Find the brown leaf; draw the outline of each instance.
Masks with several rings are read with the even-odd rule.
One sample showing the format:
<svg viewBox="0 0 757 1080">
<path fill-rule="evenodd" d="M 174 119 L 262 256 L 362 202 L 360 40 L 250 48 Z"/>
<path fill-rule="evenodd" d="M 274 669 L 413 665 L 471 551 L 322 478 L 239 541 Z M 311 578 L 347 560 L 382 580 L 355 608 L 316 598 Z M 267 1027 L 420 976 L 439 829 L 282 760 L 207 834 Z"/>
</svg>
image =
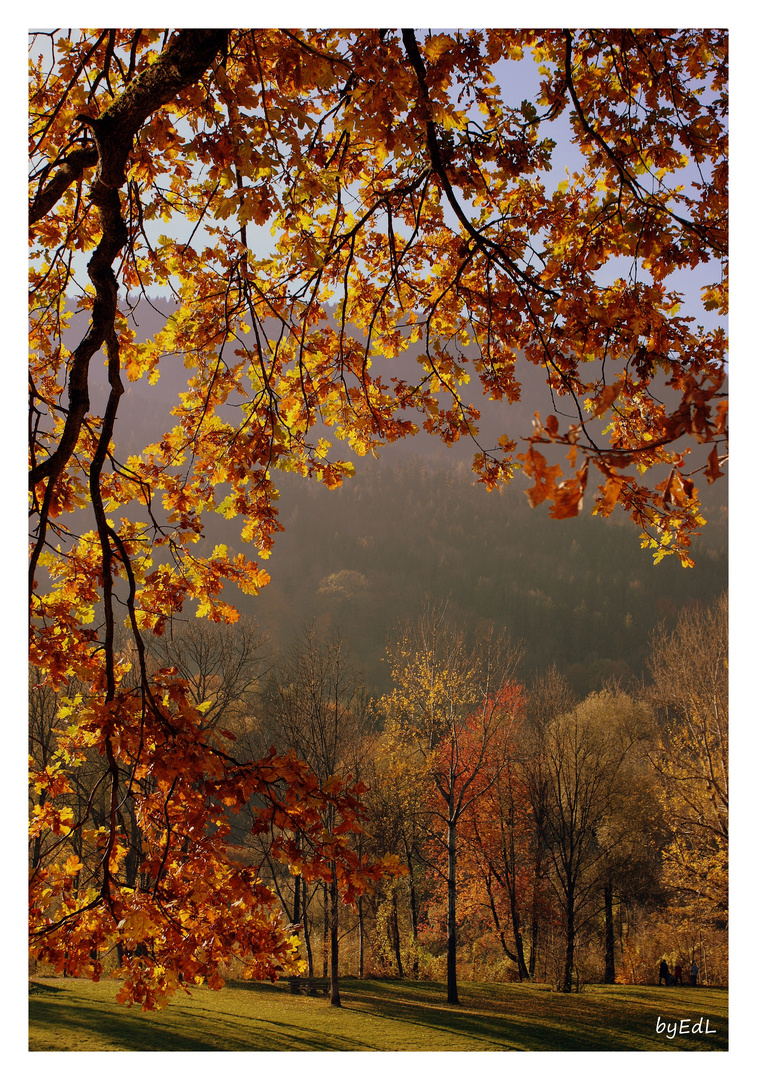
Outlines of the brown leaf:
<svg viewBox="0 0 757 1080">
<path fill-rule="evenodd" d="M 713 446 L 709 456 L 707 466 L 704 470 L 704 474 L 710 484 L 714 482 L 720 477 L 724 475 L 720 467 L 720 462 L 717 447 Z"/>
<path fill-rule="evenodd" d="M 606 481 L 600 488 L 603 494 L 602 500 L 598 502 L 598 509 L 603 516 L 607 516 L 613 511 L 623 487 L 623 479 L 613 472 Z"/>
</svg>

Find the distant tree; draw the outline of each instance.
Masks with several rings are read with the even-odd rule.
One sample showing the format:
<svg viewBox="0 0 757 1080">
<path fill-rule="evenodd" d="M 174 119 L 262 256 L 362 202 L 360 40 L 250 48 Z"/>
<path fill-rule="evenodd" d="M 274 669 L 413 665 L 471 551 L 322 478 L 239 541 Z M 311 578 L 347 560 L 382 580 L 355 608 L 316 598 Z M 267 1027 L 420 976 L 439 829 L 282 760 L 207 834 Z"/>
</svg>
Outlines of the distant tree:
<svg viewBox="0 0 757 1080">
<path fill-rule="evenodd" d="M 201 709 L 203 732 L 210 732 L 222 727 L 230 730 L 235 737 L 247 733 L 255 721 L 256 708 L 264 677 L 271 664 L 271 649 L 267 638 L 255 621 L 241 618 L 230 624 L 191 620 L 173 628 L 171 633 L 146 638 L 148 660 L 157 668 L 176 668 L 176 677 L 184 682 L 193 703 Z"/>
<path fill-rule="evenodd" d="M 388 944 L 393 953 L 397 972 L 401 978 L 405 973 L 403 965 L 398 892 L 407 892 L 410 942 L 405 951 L 409 958 L 410 972 L 416 979 L 419 975 L 419 925 L 422 913 L 421 906 L 426 894 L 427 856 L 429 833 L 427 814 L 427 773 L 418 755 L 405 753 L 402 742 L 398 743 L 390 728 L 373 741 L 364 774 L 367 790 L 364 799 L 368 813 L 368 840 L 377 854 L 388 852 L 398 856 L 406 873 L 401 880 L 385 880 L 376 890 L 391 907 L 392 940 Z"/>
<path fill-rule="evenodd" d="M 419 620 L 405 629 L 398 641 L 387 649 L 394 687 L 383 700 L 388 728 L 396 740 L 397 753 L 419 756 L 429 787 L 427 809 L 443 826 L 442 844 L 446 858 L 447 964 L 447 1003 L 459 1004 L 457 980 L 457 862 L 458 826 L 463 816 L 494 780 L 501 765 L 499 751 L 502 738 L 513 718 L 511 697 L 506 693 L 521 657 L 520 648 L 505 637 L 495 641 L 490 635 L 469 648 L 464 633 L 449 622 L 444 604 L 427 604 Z"/>
<path fill-rule="evenodd" d="M 673 629 L 659 627 L 650 656 L 650 699 L 657 708 L 660 720 L 659 734 L 651 754 L 659 797 L 674 834 L 664 853 L 665 879 L 690 921 L 728 924 L 729 751 L 728 708 L 728 603 L 725 594 L 709 608 L 697 607 L 683 611 Z"/>
<path fill-rule="evenodd" d="M 622 908 L 627 914 L 650 907 L 658 913 L 664 902 L 664 890 L 661 878 L 663 850 L 669 837 L 669 831 L 647 756 L 652 735 L 648 717 L 642 716 L 638 740 L 629 749 L 624 761 L 620 781 L 611 808 L 597 834 L 597 841 L 600 854 L 597 877 L 598 892 L 596 903 L 602 909 L 601 920 L 604 932 L 604 983 L 612 985 L 616 981 L 622 926 L 617 914 Z"/>
<path fill-rule="evenodd" d="M 605 870 L 625 833 L 612 827 L 622 804 L 633 803 L 636 795 L 630 769 L 631 753 L 644 735 L 644 711 L 626 695 L 614 695 L 606 691 L 590 696 L 568 713 L 558 715 L 551 720 L 545 731 L 543 766 L 547 798 L 544 828 L 546 845 L 553 869 L 553 883 L 563 913 L 565 937 L 565 955 L 561 986 L 563 991 L 571 993 L 575 984 L 576 942 L 581 923 L 595 908 L 598 890 Z M 626 811 L 626 822 L 633 817 Z"/>
<path fill-rule="evenodd" d="M 336 632 L 325 636 L 311 623 L 282 656 L 266 686 L 264 716 L 265 736 L 280 747 L 293 750 L 299 758 L 308 764 L 325 791 L 337 784 L 341 776 L 348 782 L 359 777 L 365 749 L 364 741 L 370 730 L 372 715 L 370 702 L 364 692 L 358 675 L 348 662 L 344 643 Z M 331 1006 L 341 1006 L 339 975 L 340 911 L 343 898 L 335 859 L 329 869 L 329 879 L 324 885 L 324 953 L 328 942 L 328 965 Z M 324 832 L 334 837 L 339 823 L 334 807 L 326 805 L 322 823 Z M 293 916 L 300 910 L 301 876 L 295 875 Z"/>
<path fill-rule="evenodd" d="M 481 796 L 474 801 L 466 818 L 460 825 L 462 863 L 467 868 L 467 898 L 491 917 L 504 954 L 516 965 L 519 981 L 529 977 L 523 934 L 524 903 L 530 884 L 532 827 L 524 776 L 518 762 L 520 729 L 524 710 L 524 702 L 521 687 L 513 685 L 499 694 L 499 707 L 508 710 L 510 721 L 498 742 L 495 758 L 488 769 L 476 778 L 475 785 L 482 789 Z"/>
<path fill-rule="evenodd" d="M 57 693 L 44 681 L 44 674 L 30 666 L 29 673 L 29 761 L 32 769 L 45 775 L 54 762 L 57 746 L 57 731 L 60 725 L 59 711 L 64 697 L 71 698 L 75 696 L 73 679 Z M 35 867 L 41 862 L 44 841 L 49 838 L 38 832 L 32 839 L 29 852 L 30 866 Z M 47 799 L 50 790 L 44 786 L 39 792 L 30 791 L 30 812 L 33 812 L 37 798 L 42 806 Z"/>
<path fill-rule="evenodd" d="M 241 761 L 204 739 L 201 716 L 175 676 L 152 677 L 144 653 L 145 632 L 161 634 L 184 608 L 215 621 L 235 620 L 224 583 L 254 595 L 269 577 L 245 552 L 202 543 L 207 516 L 242 517 L 241 541 L 267 557 L 277 531 L 275 470 L 295 471 L 336 487 L 355 467 L 330 442 L 341 441 L 359 456 L 425 428 L 447 444 L 471 436 L 476 474 L 488 488 L 508 480 L 519 464 L 531 479 L 531 502 L 549 501 L 556 518 L 575 515 L 597 480 L 595 513 L 627 510 L 659 557 L 673 551 L 688 564 L 690 535 L 702 524 L 693 473 L 717 480 L 726 454 L 725 332 L 690 323 L 672 275 L 712 266 L 703 294 L 706 308 L 725 314 L 727 253 L 727 34 L 720 30 L 464 30 L 113 29 L 32 32 L 30 53 L 30 379 L 29 383 L 31 660 L 53 690 L 74 676 L 88 687 L 65 753 L 99 753 L 109 808 L 102 836 L 102 877 L 84 903 L 59 906 L 69 874 L 32 881 L 33 940 L 56 962 L 91 934 L 159 942 L 159 959 L 131 968 L 123 993 L 150 1005 L 199 969 L 172 938 L 196 915 L 190 884 L 209 883 L 201 917 L 222 928 L 215 874 L 249 901 L 250 924 L 269 915 L 265 893 L 244 885 L 223 850 L 207 837 L 251 796 L 286 788 L 304 823 L 318 800 L 306 771 L 278 760 Z M 171 356 L 181 355 L 189 378 L 165 431 L 138 454 L 126 453 L 118 421 L 127 380 L 154 384 Z M 519 370 L 527 362 L 544 370 L 544 407 L 522 449 L 505 429 L 491 446 L 478 437 L 479 411 L 464 389 L 472 371 L 487 398 L 513 403 L 520 393 Z M 125 785 L 137 799 L 156 883 L 150 893 L 135 892 L 122 882 L 119 807 Z M 544 67 L 539 89 L 510 95 L 497 85 L 498 66 L 526 55 Z M 170 291 L 178 306 L 152 339 L 137 344 L 135 326 L 155 289 Z M 260 927 L 252 938 L 262 972 L 275 973 L 291 952 L 288 939 Z M 570 177 L 552 185 L 553 122 L 563 117 L 578 163 Z M 90 829 L 89 816 L 60 819 L 50 797 L 35 804 L 33 830 Z M 116 630 L 125 618 L 140 686 L 124 681 Z M 98 389 L 93 367 L 102 349 L 108 386 Z M 648 488 L 649 468 L 664 465 L 668 478 Z M 710 452 L 701 464 L 684 456 L 697 443 Z M 83 329 L 69 338 L 74 310 L 83 314 Z M 54 783 L 44 770 L 33 777 L 41 792 Z M 215 955 L 199 971 L 219 979 Z M 547 457 L 566 453 L 567 475 Z M 155 792 L 135 783 L 148 774 Z"/>
<path fill-rule="evenodd" d="M 542 916 L 547 904 L 549 858 L 546 845 L 547 821 L 549 802 L 549 778 L 546 755 L 548 729 L 557 717 L 567 713 L 577 704 L 569 683 L 553 666 L 530 680 L 526 692 L 526 714 L 520 740 L 521 746 L 520 768 L 524 779 L 528 812 L 531 871 L 531 908 L 529 924 L 530 949 L 529 964 L 529 977 L 535 978 L 542 937 Z"/>
</svg>

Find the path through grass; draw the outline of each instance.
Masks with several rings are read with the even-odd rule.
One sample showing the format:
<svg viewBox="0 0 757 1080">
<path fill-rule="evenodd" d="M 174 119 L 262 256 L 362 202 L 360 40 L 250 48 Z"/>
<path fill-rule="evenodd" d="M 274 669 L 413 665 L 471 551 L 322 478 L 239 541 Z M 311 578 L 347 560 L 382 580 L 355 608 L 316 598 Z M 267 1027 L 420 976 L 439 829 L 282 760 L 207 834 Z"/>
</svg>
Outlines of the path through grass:
<svg viewBox="0 0 757 1080">
<path fill-rule="evenodd" d="M 144 1013 L 138 1007 L 127 1009 L 115 1003 L 116 983 L 107 980 L 97 984 L 71 979 L 36 979 L 30 985 L 30 1051 L 488 1051 L 722 1051 L 727 1049 L 727 991 L 704 988 L 588 987 L 580 994 L 567 996 L 529 985 L 461 984 L 461 1007 L 448 1006 L 440 983 L 345 979 L 342 984 L 343 1009 L 331 1008 L 326 997 L 292 996 L 286 984 L 232 983 L 220 991 L 197 988 L 189 997 L 180 992 L 162 1012 Z M 656 1031 L 659 1016 L 666 1024 L 678 1023 L 675 1039 Z M 690 1028 L 703 1017 L 703 1033 L 680 1033 L 680 1020 L 688 1020 Z"/>
</svg>

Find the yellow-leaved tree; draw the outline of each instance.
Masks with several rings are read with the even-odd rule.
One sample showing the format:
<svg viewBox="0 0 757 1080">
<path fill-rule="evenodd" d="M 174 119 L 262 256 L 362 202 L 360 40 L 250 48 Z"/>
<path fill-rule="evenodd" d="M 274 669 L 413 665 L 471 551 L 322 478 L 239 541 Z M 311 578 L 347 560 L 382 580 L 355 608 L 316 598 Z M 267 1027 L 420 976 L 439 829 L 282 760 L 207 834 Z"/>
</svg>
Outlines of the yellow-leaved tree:
<svg viewBox="0 0 757 1080">
<path fill-rule="evenodd" d="M 651 758 L 659 782 L 658 792 L 672 836 L 663 853 L 664 878 L 674 901 L 673 920 L 686 943 L 687 960 L 692 961 L 709 929 L 722 955 L 725 950 L 729 908 L 728 873 L 729 805 L 728 602 L 724 595 L 710 609 L 695 608 L 684 611 L 674 628 L 661 628 L 657 634 L 650 664 L 652 679 L 650 695 L 660 714 L 659 734 Z"/>
<path fill-rule="evenodd" d="M 497 640 L 490 635 L 470 645 L 463 630 L 450 622 L 444 604 L 428 604 L 416 624 L 407 627 L 387 650 L 394 689 L 381 700 L 387 716 L 387 731 L 394 744 L 394 753 L 416 762 L 416 770 L 424 789 L 424 811 L 437 826 L 434 830 L 445 864 L 439 871 L 446 888 L 447 939 L 446 952 L 447 1003 L 458 1004 L 457 951 L 458 836 L 461 822 L 497 779 L 506 762 L 503 748 L 520 703 L 510 692 L 514 674 L 522 655 L 522 648 L 505 636 Z"/>
</svg>

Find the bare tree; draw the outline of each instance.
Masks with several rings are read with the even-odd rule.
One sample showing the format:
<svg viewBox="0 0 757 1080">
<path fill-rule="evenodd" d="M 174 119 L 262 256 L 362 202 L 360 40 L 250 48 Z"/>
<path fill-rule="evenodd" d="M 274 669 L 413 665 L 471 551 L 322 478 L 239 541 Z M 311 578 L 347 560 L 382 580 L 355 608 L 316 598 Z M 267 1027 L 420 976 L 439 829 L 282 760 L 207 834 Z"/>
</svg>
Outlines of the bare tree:
<svg viewBox="0 0 757 1080">
<path fill-rule="evenodd" d="M 179 678 L 185 681 L 191 701 L 198 706 L 203 706 L 203 730 L 207 732 L 223 727 L 237 736 L 248 731 L 256 713 L 256 706 L 262 680 L 271 665 L 268 639 L 254 620 L 240 618 L 237 622 L 229 624 L 192 620 L 176 631 L 147 639 L 147 652 L 153 667 L 174 667 Z"/>
<path fill-rule="evenodd" d="M 576 941 L 582 918 L 592 914 L 608 856 L 623 834 L 609 828 L 621 800 L 635 792 L 630 772 L 630 754 L 646 731 L 644 709 L 626 695 L 614 695 L 603 691 L 592 695 L 569 712 L 555 716 L 548 724 L 544 734 L 543 761 L 546 801 L 544 836 L 552 866 L 554 887 L 564 915 L 565 949 L 562 989 L 569 993 L 574 987 Z"/>
<path fill-rule="evenodd" d="M 529 977 L 534 979 L 541 947 L 542 913 L 549 885 L 548 855 L 545 842 L 548 800 L 548 782 L 545 760 L 546 733 L 551 722 L 558 716 L 570 711 L 576 704 L 575 696 L 566 679 L 553 667 L 547 671 L 536 675 L 527 686 L 526 718 L 520 741 L 520 756 L 519 767 L 524 779 L 530 820 L 531 874 L 530 950 L 528 966 Z"/>
<path fill-rule="evenodd" d="M 337 777 L 359 777 L 364 737 L 370 727 L 372 716 L 371 703 L 363 689 L 361 679 L 347 659 L 345 646 L 337 632 L 325 637 L 312 622 L 280 659 L 266 686 L 262 713 L 264 726 L 260 734 L 281 750 L 291 749 L 308 764 L 322 786 Z M 328 939 L 328 966 L 330 981 L 330 1003 L 335 1006 L 341 1006 L 339 982 L 340 899 L 336 868 L 332 866 L 324 907 L 324 947 Z M 293 883 L 292 919 L 297 922 L 308 915 L 304 883 L 296 876 Z M 325 814 L 324 828 L 331 832 L 336 824 L 332 807 Z M 306 940 L 310 930 L 306 921 Z"/>
</svg>

